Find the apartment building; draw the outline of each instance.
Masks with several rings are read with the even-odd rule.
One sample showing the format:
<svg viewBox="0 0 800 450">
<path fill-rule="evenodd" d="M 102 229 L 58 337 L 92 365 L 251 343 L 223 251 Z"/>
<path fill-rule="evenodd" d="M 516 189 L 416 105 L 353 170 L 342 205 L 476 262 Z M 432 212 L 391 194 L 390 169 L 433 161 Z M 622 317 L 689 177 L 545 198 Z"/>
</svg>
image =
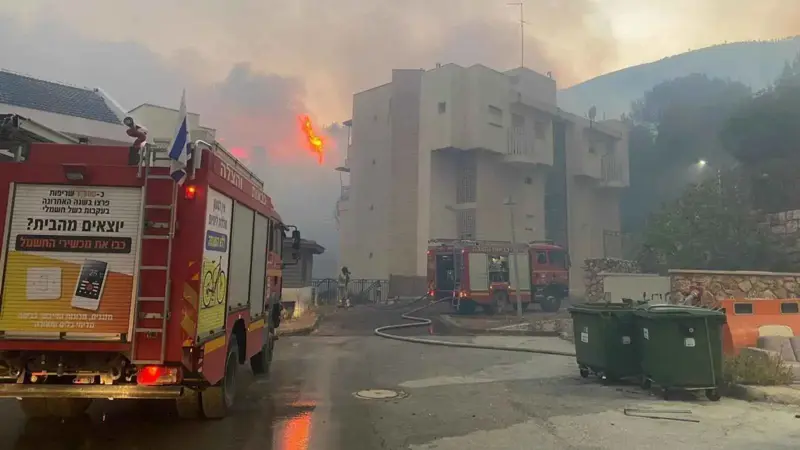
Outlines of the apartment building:
<svg viewBox="0 0 800 450">
<path fill-rule="evenodd" d="M 522 67 L 502 73 L 481 65 L 463 67 L 449 63 L 430 70 L 394 70 L 389 83 L 355 94 L 347 158 L 341 170 L 349 175 L 337 205 L 340 227 L 340 265 L 348 265 L 354 277 L 387 279 L 391 275 L 424 278 L 426 271 L 425 252 L 430 238 L 459 238 L 510 240 L 512 208 L 517 241 L 550 239 L 568 248 L 573 264 L 571 275 L 574 290 L 582 284 L 582 260 L 607 255 L 603 236 L 619 232 L 619 191 L 629 185 L 627 129 L 620 121 L 596 121 L 558 109 L 556 80 Z"/>
</svg>

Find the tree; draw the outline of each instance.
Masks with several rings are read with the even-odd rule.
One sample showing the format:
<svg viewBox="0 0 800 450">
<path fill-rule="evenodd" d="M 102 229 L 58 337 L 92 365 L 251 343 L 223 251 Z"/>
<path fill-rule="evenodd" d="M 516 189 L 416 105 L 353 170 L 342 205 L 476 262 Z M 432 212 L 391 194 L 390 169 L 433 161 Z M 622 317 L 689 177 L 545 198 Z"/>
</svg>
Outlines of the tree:
<svg viewBox="0 0 800 450">
<path fill-rule="evenodd" d="M 665 208 L 652 216 L 644 236 L 643 250 L 640 256 L 640 262 L 645 270 L 672 268 L 727 270 L 789 270 L 788 258 L 782 238 L 773 234 L 767 226 L 762 224 L 762 216 L 752 208 L 751 197 L 746 179 L 740 176 L 738 172 L 732 171 L 721 175 L 718 179 L 710 180 L 688 187 L 680 198 L 672 202 Z"/>
<path fill-rule="evenodd" d="M 739 107 L 726 122 L 720 132 L 720 137 L 726 151 L 739 161 L 754 187 L 755 203 L 762 209 L 769 212 L 781 211 L 800 208 L 800 184 L 798 180 L 796 168 L 800 162 L 800 55 L 791 63 L 787 63 L 782 74 L 770 88 L 758 93 L 752 100 Z"/>
<path fill-rule="evenodd" d="M 699 73 L 661 83 L 644 94 L 642 98 L 631 105 L 631 113 L 627 118 L 632 128 L 629 139 L 630 171 L 630 188 L 622 196 L 621 213 L 624 230 L 636 232 L 644 228 L 646 217 L 665 203 L 678 197 L 686 185 L 697 182 L 699 173 L 690 169 L 700 159 L 711 160 L 714 169 L 722 169 L 731 165 L 734 160 L 724 151 L 719 138 L 719 134 L 730 113 L 752 97 L 750 89 L 744 84 L 708 77 Z"/>
</svg>

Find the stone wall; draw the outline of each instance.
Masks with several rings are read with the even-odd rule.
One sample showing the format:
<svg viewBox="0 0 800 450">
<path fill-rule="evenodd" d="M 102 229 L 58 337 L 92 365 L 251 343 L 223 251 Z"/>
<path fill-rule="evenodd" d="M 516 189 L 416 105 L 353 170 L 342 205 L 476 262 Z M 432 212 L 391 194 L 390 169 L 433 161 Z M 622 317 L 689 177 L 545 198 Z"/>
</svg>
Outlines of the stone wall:
<svg viewBox="0 0 800 450">
<path fill-rule="evenodd" d="M 596 258 L 585 260 L 583 268 L 584 270 L 585 300 L 588 302 L 594 302 L 602 300 L 604 292 L 603 277 L 599 274 L 602 272 L 627 273 L 639 273 L 640 269 L 638 265 L 635 261 L 613 258 Z"/>
<path fill-rule="evenodd" d="M 731 298 L 771 299 L 778 298 L 800 298 L 800 273 L 790 273 L 731 271 L 676 270 L 669 270 L 670 288 L 673 303 L 682 303 L 683 297 L 696 290 L 700 296 L 699 305 L 709 307 L 716 307 L 719 300 Z"/>
</svg>

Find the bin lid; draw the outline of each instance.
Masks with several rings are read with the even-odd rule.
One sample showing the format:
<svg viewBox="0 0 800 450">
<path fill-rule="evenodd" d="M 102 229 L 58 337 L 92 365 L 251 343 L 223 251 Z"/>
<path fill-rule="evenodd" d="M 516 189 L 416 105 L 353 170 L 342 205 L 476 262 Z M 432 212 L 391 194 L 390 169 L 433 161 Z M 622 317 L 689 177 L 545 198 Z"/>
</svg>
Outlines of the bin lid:
<svg viewBox="0 0 800 450">
<path fill-rule="evenodd" d="M 572 306 L 568 308 L 569 313 L 592 314 L 598 315 L 605 313 L 605 314 L 619 312 L 632 312 L 635 308 L 630 304 L 620 303 L 597 302 L 599 303 L 583 303 Z"/>
<path fill-rule="evenodd" d="M 722 311 L 693 306 L 665 304 L 655 304 L 642 306 L 636 309 L 635 313 L 637 316 L 644 317 L 651 319 L 667 319 L 679 317 L 685 318 L 689 316 L 699 318 L 717 318 L 724 319 L 725 315 Z"/>
</svg>

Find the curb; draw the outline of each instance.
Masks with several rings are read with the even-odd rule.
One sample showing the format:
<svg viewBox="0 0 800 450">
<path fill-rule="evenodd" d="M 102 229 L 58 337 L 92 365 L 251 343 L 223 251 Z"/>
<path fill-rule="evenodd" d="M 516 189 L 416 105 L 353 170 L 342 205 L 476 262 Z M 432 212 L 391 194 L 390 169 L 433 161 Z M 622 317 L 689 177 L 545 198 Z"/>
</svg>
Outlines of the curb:
<svg viewBox="0 0 800 450">
<path fill-rule="evenodd" d="M 765 391 L 758 386 L 738 385 L 731 385 L 722 389 L 721 393 L 725 396 L 751 402 L 766 402 L 770 403 L 794 406 L 800 406 L 800 392 L 796 395 L 791 395 L 771 394 Z"/>
<path fill-rule="evenodd" d="M 507 330 L 485 329 L 464 327 L 447 314 L 440 314 L 439 319 L 451 330 L 460 331 L 466 334 L 471 335 L 511 336 L 522 336 L 545 337 L 558 337 L 563 333 L 558 331 L 544 331 L 522 330 Z"/>
<path fill-rule="evenodd" d="M 282 331 L 279 327 L 276 334 L 280 337 L 301 336 L 308 335 L 316 330 L 323 316 L 318 314 L 312 324 L 308 326 Z"/>
</svg>

